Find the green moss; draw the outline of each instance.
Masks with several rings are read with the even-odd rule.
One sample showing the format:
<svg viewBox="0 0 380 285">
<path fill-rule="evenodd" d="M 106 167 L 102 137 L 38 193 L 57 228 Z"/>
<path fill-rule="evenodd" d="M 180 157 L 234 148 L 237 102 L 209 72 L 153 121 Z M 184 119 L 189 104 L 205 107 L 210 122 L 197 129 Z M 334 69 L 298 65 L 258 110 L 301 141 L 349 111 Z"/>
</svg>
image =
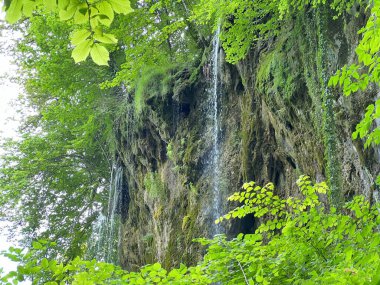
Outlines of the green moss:
<svg viewBox="0 0 380 285">
<path fill-rule="evenodd" d="M 261 57 L 257 74 L 257 79 L 256 84 L 258 91 L 264 94 L 280 96 L 282 100 L 289 101 L 292 97 L 298 88 L 298 79 L 300 75 L 300 69 L 297 65 L 298 63 L 292 59 L 291 54 L 294 48 L 293 44 L 292 37 L 286 39 L 286 34 L 276 44 L 275 48 L 265 54 Z"/>
<path fill-rule="evenodd" d="M 168 64 L 163 66 L 150 66 L 141 71 L 141 75 L 136 84 L 135 89 L 134 102 L 136 113 L 140 114 L 144 108 L 147 101 L 151 100 L 158 99 L 162 102 L 170 95 L 174 95 L 176 97 L 184 95 L 187 88 L 196 82 L 198 78 L 198 70 L 188 65 Z"/>
<path fill-rule="evenodd" d="M 322 113 L 321 90 L 318 71 L 317 70 L 317 50 L 318 44 L 316 30 L 317 29 L 315 19 L 312 13 L 309 13 L 301 15 L 297 18 L 295 25 L 295 32 L 300 35 L 296 44 L 299 48 L 300 52 L 303 69 L 303 77 L 306 83 L 307 92 L 312 101 L 314 108 L 314 112 L 311 113 L 314 128 L 319 139 L 322 140 L 323 136 L 322 130 L 320 127 L 322 124 Z"/>
<path fill-rule="evenodd" d="M 172 141 L 168 141 L 170 142 L 168 143 L 166 148 L 166 152 L 168 159 L 174 162 L 175 157 L 174 159 L 173 148 L 173 143 Z"/>
<path fill-rule="evenodd" d="M 193 239 L 200 235 L 199 228 L 199 223 L 198 216 L 200 205 L 199 200 L 194 198 L 198 193 L 197 187 L 191 183 L 187 183 L 184 187 L 179 200 L 175 201 L 175 206 L 172 204 L 173 200 L 169 201 L 165 201 L 165 209 L 176 207 L 177 211 L 169 211 L 165 213 L 170 215 L 168 216 L 163 215 L 158 222 L 160 223 L 164 223 L 168 220 L 172 221 L 172 226 L 168 242 L 162 261 L 165 268 L 170 268 L 179 266 L 182 263 L 194 264 L 199 260 L 201 253 L 198 249 L 199 245 L 193 242 Z M 199 254 L 194 253 L 199 251 Z"/>
<path fill-rule="evenodd" d="M 190 219 L 190 217 L 191 216 L 187 215 L 183 217 L 182 222 L 182 230 L 185 230 L 187 226 Z"/>
<path fill-rule="evenodd" d="M 151 198 L 163 198 L 165 194 L 165 185 L 160 176 L 157 172 L 149 172 L 145 175 L 144 179 L 144 183 L 145 189 L 148 193 Z"/>
<path fill-rule="evenodd" d="M 333 110 L 334 98 L 332 91 L 328 86 L 328 79 L 329 79 L 327 58 L 328 56 L 328 39 L 326 34 L 327 18 L 328 12 L 325 8 L 321 7 L 317 11 L 317 19 L 318 21 L 317 26 L 318 42 L 317 61 L 319 80 L 321 87 L 321 97 L 323 116 L 322 115 L 323 136 L 325 147 L 326 173 L 331 191 L 331 201 L 335 207 L 339 208 L 343 202 L 342 187 L 342 173 L 339 155 L 338 145 L 339 141 L 337 136 L 335 115 Z"/>
<path fill-rule="evenodd" d="M 192 162 L 194 156 L 194 152 L 196 151 L 197 146 L 195 141 L 195 137 L 194 130 L 192 130 L 192 131 L 188 133 L 187 141 L 183 155 L 183 160 L 184 164 L 188 164 Z"/>
<path fill-rule="evenodd" d="M 199 222 L 197 218 L 199 213 L 200 203 L 194 203 L 190 208 L 188 212 L 185 216 L 183 220 L 183 224 L 182 233 L 183 238 L 184 246 L 187 250 L 182 257 L 182 262 L 193 264 L 196 264 L 197 258 L 192 251 L 196 248 L 198 248 L 199 255 L 198 258 L 200 257 L 202 252 L 199 248 L 198 244 L 194 243 L 194 238 L 198 237 L 199 233 Z"/>
<path fill-rule="evenodd" d="M 146 101 L 154 97 L 162 98 L 169 94 L 173 87 L 173 74 L 177 66 L 173 65 L 169 65 L 165 66 L 155 66 L 149 67 L 143 70 L 139 79 L 136 85 L 135 92 L 134 101 L 135 109 L 138 114 L 141 112 L 145 105 Z"/>
<path fill-rule="evenodd" d="M 251 143 L 253 139 L 254 131 L 254 127 L 255 117 L 252 111 L 252 104 L 253 96 L 247 91 L 242 98 L 241 109 L 241 163 L 243 180 L 246 181 L 249 179 L 248 174 L 251 170 L 249 168 L 251 164 Z"/>
</svg>

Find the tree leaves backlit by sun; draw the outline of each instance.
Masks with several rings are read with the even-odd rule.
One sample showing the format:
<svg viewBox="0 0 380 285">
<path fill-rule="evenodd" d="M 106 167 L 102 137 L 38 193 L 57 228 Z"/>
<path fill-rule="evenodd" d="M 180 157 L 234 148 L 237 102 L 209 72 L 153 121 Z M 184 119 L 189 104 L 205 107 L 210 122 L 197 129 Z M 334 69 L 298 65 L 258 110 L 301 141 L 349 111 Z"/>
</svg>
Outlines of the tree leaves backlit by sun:
<svg viewBox="0 0 380 285">
<path fill-rule="evenodd" d="M 86 60 L 89 55 L 96 64 L 101 65 L 108 65 L 109 55 L 108 46 L 117 44 L 117 40 L 114 35 L 105 33 L 104 30 L 110 27 L 114 19 L 114 14 L 127 14 L 133 11 L 128 0 L 123 1 L 113 0 L 103 0 L 99 1 L 95 0 L 84 1 L 72 0 L 14 0 L 10 1 L 4 1 L 6 14 L 6 20 L 10 23 L 15 23 L 23 17 L 33 17 L 33 14 L 41 9 L 48 12 L 57 12 L 61 21 L 69 21 L 78 28 L 71 34 L 71 43 L 74 47 L 72 55 L 76 63 Z"/>
</svg>

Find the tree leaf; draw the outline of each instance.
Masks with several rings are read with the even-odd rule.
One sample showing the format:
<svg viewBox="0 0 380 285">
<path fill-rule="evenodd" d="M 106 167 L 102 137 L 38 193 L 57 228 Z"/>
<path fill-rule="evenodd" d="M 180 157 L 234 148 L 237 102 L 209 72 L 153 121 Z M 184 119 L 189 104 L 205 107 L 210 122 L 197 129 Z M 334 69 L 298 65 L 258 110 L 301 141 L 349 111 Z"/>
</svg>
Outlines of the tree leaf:
<svg viewBox="0 0 380 285">
<path fill-rule="evenodd" d="M 114 11 L 110 3 L 104 1 L 99 3 L 96 6 L 99 11 L 99 13 L 105 16 L 112 22 L 114 18 Z M 119 2 L 121 2 L 120 0 Z"/>
<path fill-rule="evenodd" d="M 64 10 L 67 9 L 68 6 L 70 2 L 70 0 L 58 0 L 58 7 L 60 10 Z"/>
<path fill-rule="evenodd" d="M 88 56 L 90 52 L 91 48 L 92 41 L 88 39 L 86 40 L 85 40 L 76 46 L 72 52 L 72 56 L 75 62 L 77 63 L 85 60 Z"/>
<path fill-rule="evenodd" d="M 41 261 L 41 265 L 43 268 L 47 268 L 49 265 L 49 261 L 45 258 L 44 257 Z"/>
<path fill-rule="evenodd" d="M 130 2 L 127 0 L 108 0 L 108 1 L 112 6 L 113 10 L 117 13 L 122 14 L 127 14 L 132 12 L 133 10 L 130 5 Z"/>
<path fill-rule="evenodd" d="M 22 9 L 23 1 L 21 0 L 13 0 L 10 4 L 10 5 L 6 12 L 6 19 L 8 22 L 12 24 L 16 22 L 21 18 L 22 14 Z"/>
<path fill-rule="evenodd" d="M 110 27 L 110 26 L 112 23 L 112 21 L 106 16 L 102 14 L 101 14 L 96 17 L 100 23 L 104 25 L 105 26 Z"/>
<path fill-rule="evenodd" d="M 91 32 L 89 30 L 85 29 L 80 29 L 82 30 L 77 30 L 73 32 L 71 36 L 70 35 L 71 43 L 75 46 L 76 46 L 87 39 L 91 34 Z"/>
<path fill-rule="evenodd" d="M 44 0 L 43 2 L 45 6 L 48 11 L 53 11 L 57 6 L 57 1 L 55 0 Z"/>
<path fill-rule="evenodd" d="M 99 17 L 97 16 L 93 16 L 95 17 L 91 17 L 90 21 L 90 25 L 93 30 L 95 30 L 99 25 Z M 94 9 L 90 9 L 91 12 Z M 92 16 L 92 13 L 91 14 Z"/>
<path fill-rule="evenodd" d="M 94 39 L 102 43 L 109 44 L 116 44 L 118 41 L 116 37 L 114 35 L 110 34 L 94 34 Z"/>
<path fill-rule="evenodd" d="M 23 6 L 22 10 L 23 14 L 27 17 L 31 17 L 35 8 L 36 8 L 36 2 L 28 0 L 24 0 L 23 2 Z"/>
<path fill-rule="evenodd" d="M 103 46 L 101 44 L 95 43 L 97 44 L 94 44 L 90 51 L 91 57 L 94 62 L 99 65 L 108 65 L 109 57 L 109 53 L 107 49 Z"/>
<path fill-rule="evenodd" d="M 62 8 L 59 12 L 59 16 L 61 21 L 66 21 L 72 18 L 77 10 L 78 9 L 77 5 L 72 5 L 70 4 L 67 8 L 67 9 L 62 10 Z"/>
<path fill-rule="evenodd" d="M 74 15 L 74 23 L 79 25 L 80 24 L 84 24 L 89 21 L 87 5 L 86 4 L 82 4 L 84 5 L 79 6 Z"/>
<path fill-rule="evenodd" d="M 37 241 L 33 241 L 32 243 L 32 247 L 37 250 L 42 249 L 43 248 L 42 244 Z"/>
</svg>

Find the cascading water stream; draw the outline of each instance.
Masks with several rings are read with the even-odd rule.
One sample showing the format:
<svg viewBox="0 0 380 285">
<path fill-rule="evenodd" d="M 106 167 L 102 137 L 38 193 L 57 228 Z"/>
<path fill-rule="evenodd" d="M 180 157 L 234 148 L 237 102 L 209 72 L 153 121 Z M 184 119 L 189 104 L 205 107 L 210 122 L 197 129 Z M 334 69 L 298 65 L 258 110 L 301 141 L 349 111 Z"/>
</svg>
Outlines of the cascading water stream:
<svg viewBox="0 0 380 285">
<path fill-rule="evenodd" d="M 119 216 L 116 216 L 116 214 L 119 209 L 119 203 L 122 192 L 123 178 L 123 169 L 120 165 L 115 168 L 115 174 L 114 181 L 111 183 L 108 209 L 107 222 L 109 224 L 108 231 L 107 239 L 108 239 L 107 243 L 108 247 L 106 254 L 105 254 L 107 263 L 115 259 L 115 254 L 117 257 L 117 245 L 119 240 L 118 235 L 116 238 L 116 231 L 118 234 L 119 225 L 120 221 Z M 116 241 L 116 246 L 114 245 Z"/>
<path fill-rule="evenodd" d="M 117 264 L 119 263 L 118 256 L 118 252 L 120 240 L 120 231 L 121 219 L 123 205 L 128 199 L 123 179 L 124 169 L 119 160 L 113 158 L 113 162 L 110 166 L 110 180 L 108 190 L 108 205 L 106 213 L 100 213 L 93 225 L 92 234 L 88 242 L 87 259 L 97 258 L 97 260 Z M 130 122 L 134 122 L 134 107 L 131 103 L 132 99 L 125 85 L 121 84 L 120 94 L 122 95 L 121 102 L 125 102 L 126 122 L 123 135 L 127 141 L 132 141 L 133 131 L 132 133 Z M 104 191 L 107 189 L 103 189 L 99 191 Z"/>
<path fill-rule="evenodd" d="M 120 215 L 118 214 L 120 211 L 120 202 L 122 193 L 123 181 L 123 166 L 116 164 L 114 164 L 111 171 L 111 176 L 109 188 L 108 207 L 106 215 L 100 214 L 93 227 L 93 233 L 89 242 L 90 243 L 89 248 L 90 252 L 89 254 L 91 258 L 96 258 L 97 260 L 117 264 L 118 262 L 118 247 L 119 237 Z"/>
<path fill-rule="evenodd" d="M 211 162 L 212 176 L 211 180 L 212 182 L 212 190 L 213 204 L 211 210 L 211 217 L 213 221 L 214 221 L 222 215 L 222 199 L 220 191 L 220 153 L 219 138 L 220 134 L 219 112 L 220 108 L 219 104 L 220 90 L 220 82 L 219 78 L 220 72 L 220 60 L 219 55 L 220 43 L 219 39 L 220 29 L 219 25 L 214 36 L 213 43 L 212 55 L 211 64 L 211 88 L 210 92 L 211 98 L 210 107 L 212 123 L 212 141 L 213 143 L 211 156 L 212 158 Z M 214 225 L 212 231 L 212 235 L 214 235 L 222 232 L 222 229 L 220 225 Z"/>
</svg>

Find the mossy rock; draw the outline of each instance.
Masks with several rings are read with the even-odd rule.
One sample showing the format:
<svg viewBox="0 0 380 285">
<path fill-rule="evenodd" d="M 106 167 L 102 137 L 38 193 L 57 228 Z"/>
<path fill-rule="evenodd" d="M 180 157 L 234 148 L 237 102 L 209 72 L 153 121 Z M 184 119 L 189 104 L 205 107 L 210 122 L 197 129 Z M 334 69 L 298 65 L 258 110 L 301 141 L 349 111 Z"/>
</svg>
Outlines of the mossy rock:
<svg viewBox="0 0 380 285">
<path fill-rule="evenodd" d="M 279 100 L 290 101 L 299 88 L 299 79 L 301 75 L 301 69 L 294 57 L 297 52 L 292 45 L 292 40 L 281 40 L 277 42 L 275 49 L 268 52 L 261 57 L 258 71 L 256 85 L 259 92 L 268 96 L 280 96 Z"/>
<path fill-rule="evenodd" d="M 169 65 L 167 66 L 151 66 L 146 68 L 141 72 L 141 76 L 136 84 L 134 99 L 135 108 L 137 113 L 141 113 L 147 101 L 156 98 L 160 98 L 161 100 L 171 93 L 173 88 L 173 75 L 178 66 L 174 65 Z"/>
</svg>

